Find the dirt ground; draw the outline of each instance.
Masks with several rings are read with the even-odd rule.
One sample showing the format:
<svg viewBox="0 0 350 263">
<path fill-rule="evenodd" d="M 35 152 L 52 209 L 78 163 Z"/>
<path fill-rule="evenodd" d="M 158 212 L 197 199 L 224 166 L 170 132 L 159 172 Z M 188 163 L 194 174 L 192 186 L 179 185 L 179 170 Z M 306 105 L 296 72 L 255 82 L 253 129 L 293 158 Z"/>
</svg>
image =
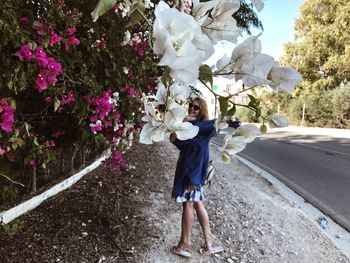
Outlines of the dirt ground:
<svg viewBox="0 0 350 263">
<path fill-rule="evenodd" d="M 181 207 L 172 200 L 170 195 L 178 151 L 170 143 L 165 142 L 152 145 L 135 145 L 131 151 L 127 153 L 127 159 L 132 168 L 120 174 L 116 174 L 107 168 L 101 167 L 91 173 L 70 189 L 49 200 L 33 211 L 21 217 L 17 221 L 21 228 L 13 233 L 0 230 L 0 262 L 153 262 L 237 262 L 241 263 L 274 262 L 300 262 L 311 263 L 350 262 L 316 226 L 296 207 L 280 195 L 271 184 L 234 158 L 229 166 L 216 162 L 217 177 L 210 188 L 205 189 L 206 198 L 205 203 L 210 217 L 212 230 L 220 239 L 225 248 L 224 252 L 215 256 L 203 256 L 198 251 L 203 241 L 198 221 L 195 222 L 192 237 L 192 259 L 184 259 L 172 254 L 169 250 L 171 246 L 177 244 L 180 233 Z M 213 149 L 211 157 L 215 160 L 220 157 Z"/>
</svg>

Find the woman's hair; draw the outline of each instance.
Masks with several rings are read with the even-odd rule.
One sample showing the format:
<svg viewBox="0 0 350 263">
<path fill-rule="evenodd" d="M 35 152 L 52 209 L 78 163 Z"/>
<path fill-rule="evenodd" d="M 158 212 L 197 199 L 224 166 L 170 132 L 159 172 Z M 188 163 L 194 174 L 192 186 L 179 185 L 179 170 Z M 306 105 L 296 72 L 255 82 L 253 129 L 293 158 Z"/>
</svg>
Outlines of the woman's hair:
<svg viewBox="0 0 350 263">
<path fill-rule="evenodd" d="M 198 117 L 199 120 L 207 120 L 209 119 L 208 108 L 207 104 L 205 100 L 199 97 L 196 97 L 196 98 L 192 100 L 192 102 L 196 101 L 197 102 L 200 109 L 200 111 Z"/>
</svg>

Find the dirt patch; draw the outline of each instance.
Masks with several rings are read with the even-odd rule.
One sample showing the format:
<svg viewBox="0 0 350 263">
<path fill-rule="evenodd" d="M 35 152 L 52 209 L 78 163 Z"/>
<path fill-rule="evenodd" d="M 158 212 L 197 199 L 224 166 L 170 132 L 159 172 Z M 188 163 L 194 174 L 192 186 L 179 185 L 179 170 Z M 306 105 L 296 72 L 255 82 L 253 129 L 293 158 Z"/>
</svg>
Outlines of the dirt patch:
<svg viewBox="0 0 350 263">
<path fill-rule="evenodd" d="M 148 185 L 144 186 L 144 170 L 154 170 L 149 158 L 149 152 L 154 152 L 153 146 L 143 146 L 135 147 L 126 154 L 126 158 L 131 166 L 130 170 L 118 174 L 106 167 L 100 167 L 86 176 L 74 186 L 43 203 L 41 206 L 9 224 L 11 226 L 18 225 L 20 229 L 13 231 L 0 227 L 0 262 L 125 262 L 135 262 L 136 246 L 144 247 L 143 238 L 149 231 L 146 218 L 139 212 L 146 203 L 140 199 L 134 198 L 141 192 L 147 196 Z"/>
</svg>

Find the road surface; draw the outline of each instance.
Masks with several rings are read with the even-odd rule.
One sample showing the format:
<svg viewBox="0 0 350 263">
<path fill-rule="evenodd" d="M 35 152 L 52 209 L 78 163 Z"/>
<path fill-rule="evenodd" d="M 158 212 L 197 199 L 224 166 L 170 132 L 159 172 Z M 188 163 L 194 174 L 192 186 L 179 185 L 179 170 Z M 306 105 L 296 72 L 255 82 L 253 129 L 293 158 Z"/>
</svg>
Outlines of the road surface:
<svg viewBox="0 0 350 263">
<path fill-rule="evenodd" d="M 308 201 L 332 218 L 349 231 L 350 231 L 350 138 L 333 138 L 328 136 L 312 135 L 305 135 L 294 132 L 283 131 L 281 132 L 272 132 L 258 138 L 247 146 L 239 155 L 249 160 L 279 179 Z"/>
</svg>

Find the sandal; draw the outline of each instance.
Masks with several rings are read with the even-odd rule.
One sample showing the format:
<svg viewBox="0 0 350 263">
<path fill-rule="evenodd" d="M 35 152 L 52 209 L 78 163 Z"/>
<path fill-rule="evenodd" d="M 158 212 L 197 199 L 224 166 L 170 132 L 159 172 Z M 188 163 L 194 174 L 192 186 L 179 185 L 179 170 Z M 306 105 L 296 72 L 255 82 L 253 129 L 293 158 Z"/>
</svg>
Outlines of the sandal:
<svg viewBox="0 0 350 263">
<path fill-rule="evenodd" d="M 217 246 L 213 246 L 209 249 L 205 248 L 202 248 L 199 250 L 200 254 L 206 255 L 207 256 L 212 255 L 223 252 L 224 250 L 224 248 L 220 245 L 215 245 Z"/>
<path fill-rule="evenodd" d="M 182 257 L 189 258 L 193 255 L 191 253 L 190 251 L 186 249 L 180 248 L 178 246 L 174 246 L 169 250 L 173 253 Z"/>
</svg>

